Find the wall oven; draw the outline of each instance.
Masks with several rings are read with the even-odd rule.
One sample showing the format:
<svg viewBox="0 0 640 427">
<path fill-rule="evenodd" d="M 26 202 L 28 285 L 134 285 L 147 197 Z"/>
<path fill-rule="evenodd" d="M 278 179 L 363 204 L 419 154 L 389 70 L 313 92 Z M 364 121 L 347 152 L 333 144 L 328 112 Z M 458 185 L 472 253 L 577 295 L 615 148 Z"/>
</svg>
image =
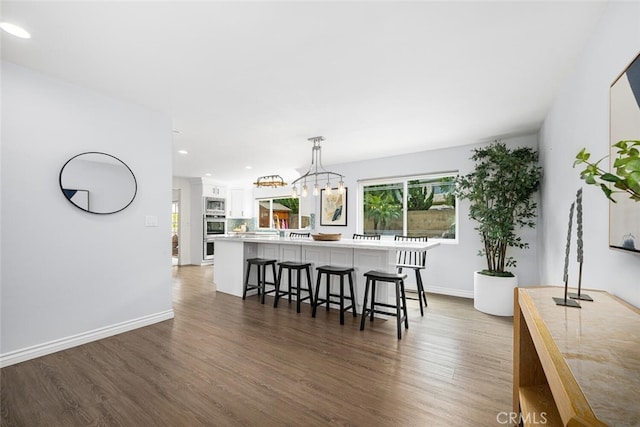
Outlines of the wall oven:
<svg viewBox="0 0 640 427">
<path fill-rule="evenodd" d="M 203 245 L 203 260 L 208 261 L 208 260 L 212 260 L 214 259 L 215 249 L 215 242 L 212 240 L 204 240 Z"/>
<path fill-rule="evenodd" d="M 214 258 L 214 249 L 215 243 L 213 239 L 213 236 L 225 234 L 226 230 L 226 217 L 223 215 L 205 215 L 203 218 L 203 261 L 212 261 Z"/>
<path fill-rule="evenodd" d="M 226 230 L 226 217 L 222 215 L 205 215 L 203 227 L 204 231 L 204 238 L 211 237 L 216 235 L 225 234 Z"/>
</svg>

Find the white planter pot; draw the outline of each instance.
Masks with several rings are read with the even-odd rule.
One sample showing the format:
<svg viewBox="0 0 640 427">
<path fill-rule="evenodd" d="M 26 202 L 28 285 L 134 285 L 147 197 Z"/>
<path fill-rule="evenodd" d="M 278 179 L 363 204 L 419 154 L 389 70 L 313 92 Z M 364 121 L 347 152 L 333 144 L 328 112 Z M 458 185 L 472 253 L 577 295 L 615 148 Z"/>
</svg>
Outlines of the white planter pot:
<svg viewBox="0 0 640 427">
<path fill-rule="evenodd" d="M 474 271 L 474 307 L 478 310 L 485 313 L 500 316 L 513 316 L 514 302 L 514 289 L 518 284 L 518 280 L 517 276 L 511 277 L 499 277 L 484 275 Z"/>
</svg>

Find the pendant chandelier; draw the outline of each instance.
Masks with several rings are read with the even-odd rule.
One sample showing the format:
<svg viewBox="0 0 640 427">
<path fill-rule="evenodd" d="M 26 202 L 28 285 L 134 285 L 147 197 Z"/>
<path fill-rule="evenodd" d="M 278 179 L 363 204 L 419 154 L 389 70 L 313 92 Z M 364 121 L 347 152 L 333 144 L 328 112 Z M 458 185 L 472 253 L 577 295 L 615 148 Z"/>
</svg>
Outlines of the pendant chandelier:
<svg viewBox="0 0 640 427">
<path fill-rule="evenodd" d="M 316 196 L 320 193 L 320 186 L 324 185 L 326 194 L 331 194 L 332 190 L 332 180 L 338 180 L 337 185 L 338 190 L 341 194 L 344 193 L 344 186 L 343 175 L 324 169 L 321 159 L 321 149 L 320 142 L 325 140 L 323 136 L 318 136 L 307 139 L 313 143 L 312 152 L 311 164 L 308 171 L 297 179 L 291 183 L 293 187 L 292 196 L 297 197 L 299 193 L 302 197 L 306 197 L 308 193 L 308 183 L 313 186 L 313 195 Z"/>
<path fill-rule="evenodd" d="M 280 175 L 270 175 L 266 176 L 262 176 L 258 178 L 254 184 L 257 187 L 270 187 L 275 188 L 288 185 L 287 184 Z"/>
</svg>

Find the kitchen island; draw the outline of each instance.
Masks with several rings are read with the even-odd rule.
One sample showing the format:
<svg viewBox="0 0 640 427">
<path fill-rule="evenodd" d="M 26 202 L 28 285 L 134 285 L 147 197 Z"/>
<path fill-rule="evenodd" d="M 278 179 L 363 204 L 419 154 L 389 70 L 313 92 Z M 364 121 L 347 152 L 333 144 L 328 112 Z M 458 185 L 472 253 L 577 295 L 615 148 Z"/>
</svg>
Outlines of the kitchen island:
<svg viewBox="0 0 640 427">
<path fill-rule="evenodd" d="M 391 240 L 362 240 L 344 239 L 337 241 L 315 241 L 311 239 L 292 239 L 276 236 L 221 236 L 215 238 L 214 282 L 218 291 L 241 297 L 246 269 L 246 259 L 258 257 L 275 259 L 281 261 L 307 262 L 312 263 L 314 287 L 316 278 L 315 267 L 323 265 L 354 267 L 355 297 L 359 313 L 361 310 L 365 282 L 363 274 L 371 269 L 394 271 L 397 250 L 419 251 L 430 250 L 440 244 L 436 242 L 403 242 Z M 378 288 L 380 299 L 389 299 L 385 285 Z M 321 295 L 325 286 L 323 280 L 321 287 Z M 411 280 L 413 274 L 407 274 Z M 255 276 L 250 279 L 255 281 Z"/>
</svg>

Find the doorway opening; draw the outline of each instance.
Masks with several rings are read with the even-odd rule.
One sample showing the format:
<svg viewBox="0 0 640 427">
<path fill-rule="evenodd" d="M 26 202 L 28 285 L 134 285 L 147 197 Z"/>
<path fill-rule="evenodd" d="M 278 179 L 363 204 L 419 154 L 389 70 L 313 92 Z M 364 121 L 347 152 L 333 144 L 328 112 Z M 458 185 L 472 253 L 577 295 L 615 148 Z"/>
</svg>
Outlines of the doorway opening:
<svg viewBox="0 0 640 427">
<path fill-rule="evenodd" d="M 180 207 L 179 201 L 176 200 L 172 202 L 171 231 L 171 245 L 172 261 L 172 265 L 179 265 L 179 215 Z"/>
</svg>

